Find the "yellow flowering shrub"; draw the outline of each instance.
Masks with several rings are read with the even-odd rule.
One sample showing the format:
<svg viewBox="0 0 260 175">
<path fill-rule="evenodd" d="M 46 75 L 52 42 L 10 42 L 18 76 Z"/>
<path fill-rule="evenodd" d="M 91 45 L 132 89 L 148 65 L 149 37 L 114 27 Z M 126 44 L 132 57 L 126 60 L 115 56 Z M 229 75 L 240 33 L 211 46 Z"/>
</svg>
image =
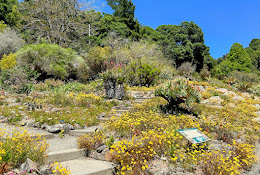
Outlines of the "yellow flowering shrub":
<svg viewBox="0 0 260 175">
<path fill-rule="evenodd" d="M 1 70 L 13 69 L 16 65 L 16 55 L 11 53 L 8 55 L 4 54 L 3 58 L 0 60 L 0 66 Z"/>
<path fill-rule="evenodd" d="M 71 172 L 68 168 L 61 166 L 63 165 L 57 162 L 55 162 L 51 165 L 52 173 L 55 175 L 67 175 L 71 174 Z"/>
<path fill-rule="evenodd" d="M 95 150 L 98 146 L 100 146 L 103 142 L 105 138 L 104 132 L 101 130 L 94 132 L 94 134 L 88 134 L 81 136 L 77 139 L 78 147 L 81 149 Z"/>
<path fill-rule="evenodd" d="M 36 162 L 40 165 L 42 165 L 45 163 L 47 156 L 46 152 L 47 148 L 47 144 L 45 140 L 42 140 L 42 136 L 41 135 L 37 135 L 37 137 L 31 137 L 34 135 L 29 134 L 26 130 L 22 131 L 15 131 L 10 135 L 6 134 L 1 128 L 0 130 L 0 137 L 4 138 L 5 136 L 5 139 L 1 140 L 0 143 L 0 166 L 3 162 L 8 163 L 13 167 L 16 167 L 23 163 L 26 159 L 26 158 L 30 158 L 32 160 Z"/>
</svg>

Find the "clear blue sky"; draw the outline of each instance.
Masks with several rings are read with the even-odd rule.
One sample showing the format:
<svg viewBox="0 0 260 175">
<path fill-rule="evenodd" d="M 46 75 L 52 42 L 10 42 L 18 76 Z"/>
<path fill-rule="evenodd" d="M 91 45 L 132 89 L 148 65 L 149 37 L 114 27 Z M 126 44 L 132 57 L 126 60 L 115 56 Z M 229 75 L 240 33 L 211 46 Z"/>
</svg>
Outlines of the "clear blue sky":
<svg viewBox="0 0 260 175">
<path fill-rule="evenodd" d="M 167 24 L 179 25 L 183 21 L 193 21 L 201 27 L 204 34 L 205 44 L 210 47 L 211 56 L 216 59 L 229 52 L 230 48 L 233 43 L 237 42 L 241 44 L 245 47 L 247 47 L 253 38 L 260 38 L 260 0 L 158 0 L 131 0 L 136 6 L 136 16 L 139 22 L 143 25 L 149 26 L 155 29 L 160 25 Z M 112 13 L 112 11 L 107 4 L 102 10 L 107 13 Z M 105 2 L 105 0 L 100 0 Z"/>
</svg>

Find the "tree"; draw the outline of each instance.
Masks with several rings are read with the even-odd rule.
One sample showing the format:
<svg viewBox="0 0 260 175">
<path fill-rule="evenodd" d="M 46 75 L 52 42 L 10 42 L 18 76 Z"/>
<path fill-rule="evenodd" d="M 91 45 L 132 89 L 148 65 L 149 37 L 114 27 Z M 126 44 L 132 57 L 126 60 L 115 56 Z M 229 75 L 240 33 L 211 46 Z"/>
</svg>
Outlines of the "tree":
<svg viewBox="0 0 260 175">
<path fill-rule="evenodd" d="M 260 71 L 260 39 L 253 39 L 249 45 L 248 49 L 247 47 L 246 50 L 248 53 L 252 61 L 253 68 L 252 66 L 253 71 L 256 70 Z"/>
<path fill-rule="evenodd" d="M 251 66 L 252 68 L 252 62 L 248 54 L 241 44 L 238 43 L 234 43 L 231 48 L 229 54 L 228 54 L 226 59 L 219 64 L 218 67 L 220 69 L 221 73 L 226 74 L 233 71 L 241 71 L 250 72 Z"/>
<path fill-rule="evenodd" d="M 4 21 L 4 23 L 9 24 L 7 25 L 13 26 L 17 24 L 19 20 L 20 14 L 18 10 L 17 9 L 18 5 L 18 1 L 16 0 L 0 0 L 0 21 Z"/>
<path fill-rule="evenodd" d="M 136 18 L 134 13 L 135 11 L 135 6 L 131 0 L 107 0 L 108 4 L 114 11 L 113 15 L 116 17 L 118 17 L 120 21 L 121 22 L 125 23 L 130 30 L 131 32 L 131 37 L 137 39 L 139 39 L 140 35 L 139 36 L 140 29 L 140 25 Z"/>
<path fill-rule="evenodd" d="M 202 69 L 204 64 L 204 60 L 212 59 L 211 60 L 210 62 L 213 62 L 213 58 L 211 56 L 210 58 L 209 49 L 204 43 L 204 40 L 203 33 L 201 29 L 198 25 L 193 22 L 182 22 L 179 26 L 175 25 L 162 25 L 157 28 L 156 31 L 160 32 L 163 36 L 163 40 L 160 40 L 159 43 L 161 45 L 166 56 L 167 57 L 175 62 L 176 66 L 179 67 L 182 63 L 187 62 L 192 62 L 194 66 L 195 65 L 198 72 Z M 210 65 L 207 67 L 211 67 Z M 207 57 L 206 59 L 204 58 Z"/>
<path fill-rule="evenodd" d="M 44 39 L 47 43 L 57 44 L 63 47 L 70 47 L 78 49 L 83 47 L 89 43 L 84 40 L 89 34 L 89 23 L 96 14 L 96 13 L 92 11 L 88 3 L 80 3 L 76 0 L 33 0 L 35 1 L 22 2 L 21 9 L 22 14 L 23 12 L 22 24 L 23 32 L 27 34 L 27 41 L 31 43 L 38 42 Z"/>
</svg>

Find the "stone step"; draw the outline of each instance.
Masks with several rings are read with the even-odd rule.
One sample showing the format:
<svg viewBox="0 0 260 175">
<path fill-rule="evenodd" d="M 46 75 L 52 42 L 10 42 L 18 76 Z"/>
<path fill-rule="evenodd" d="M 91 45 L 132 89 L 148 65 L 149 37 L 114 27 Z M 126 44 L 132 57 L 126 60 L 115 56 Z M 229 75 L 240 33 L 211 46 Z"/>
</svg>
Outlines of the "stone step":
<svg viewBox="0 0 260 175">
<path fill-rule="evenodd" d="M 137 103 L 143 103 L 148 101 L 145 99 L 136 99 L 132 102 Z"/>
<path fill-rule="evenodd" d="M 110 120 L 111 119 L 106 117 L 104 118 L 99 118 L 99 122 L 102 123 L 104 123 Z"/>
<path fill-rule="evenodd" d="M 70 170 L 71 171 L 71 175 L 111 175 L 115 174 L 115 168 L 113 164 L 114 163 L 104 161 L 96 160 L 88 158 L 79 158 L 79 159 L 62 162 L 61 163 L 64 167 L 68 167 Z"/>
<path fill-rule="evenodd" d="M 114 114 L 118 113 L 116 114 L 122 114 L 128 112 L 128 110 L 118 110 L 114 111 Z"/>
<path fill-rule="evenodd" d="M 114 108 L 117 110 L 130 110 L 134 108 L 131 106 L 115 106 Z"/>
<path fill-rule="evenodd" d="M 62 162 L 69 161 L 77 159 L 84 157 L 88 156 L 87 155 L 87 151 L 83 149 L 80 149 L 74 148 L 72 149 L 64 150 L 55 152 L 51 152 L 47 154 L 48 158 L 48 163 L 53 163 L 54 161 L 57 162 Z"/>
<path fill-rule="evenodd" d="M 100 125 L 96 126 L 92 126 L 84 129 L 71 130 L 69 134 L 69 135 L 74 136 L 81 136 L 87 134 L 92 134 L 97 130 L 102 128 L 102 126 Z"/>
</svg>

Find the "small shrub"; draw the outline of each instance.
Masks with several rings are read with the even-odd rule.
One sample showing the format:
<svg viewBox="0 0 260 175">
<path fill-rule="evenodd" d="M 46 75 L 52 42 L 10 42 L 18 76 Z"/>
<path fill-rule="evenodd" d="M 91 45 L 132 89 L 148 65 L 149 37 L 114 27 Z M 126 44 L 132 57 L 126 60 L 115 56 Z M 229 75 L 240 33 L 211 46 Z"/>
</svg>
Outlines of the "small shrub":
<svg viewBox="0 0 260 175">
<path fill-rule="evenodd" d="M 199 76 L 204 80 L 205 80 L 210 77 L 211 74 L 210 73 L 208 70 L 208 66 L 206 65 L 204 65 L 203 69 L 200 71 Z"/>
<path fill-rule="evenodd" d="M 24 42 L 15 31 L 9 28 L 7 28 L 2 31 L 4 32 L 0 32 L 0 58 L 1 56 L 1 59 L 4 54 L 9 55 L 11 52 L 14 53 L 24 45 Z"/>
<path fill-rule="evenodd" d="M 179 71 L 179 75 L 182 76 L 188 77 L 189 76 L 194 72 L 195 72 L 196 68 L 196 67 L 191 64 L 193 63 L 188 62 L 184 62 L 186 63 L 183 63 L 179 66 L 177 70 Z"/>
<path fill-rule="evenodd" d="M 166 106 L 166 110 L 170 113 L 177 113 L 184 109 L 179 105 L 184 104 L 189 108 L 193 106 L 191 105 L 196 102 L 200 102 L 200 94 L 199 90 L 192 86 L 187 79 L 183 78 L 178 78 L 174 80 L 167 82 L 161 85 L 156 89 L 155 94 L 157 96 L 163 97 L 164 99 L 168 101 L 168 103 Z"/>
<path fill-rule="evenodd" d="M 235 71 L 233 72 L 232 72 L 228 74 L 228 78 L 232 78 L 237 80 L 239 82 L 248 82 L 255 83 L 260 82 L 260 78 L 259 75 L 252 73 L 243 72 L 239 71 Z"/>
<path fill-rule="evenodd" d="M 38 136 L 36 139 L 32 138 L 30 134 L 29 135 L 25 129 L 23 132 L 17 131 L 12 132 L 12 137 L 7 137 L 7 139 L 3 141 L 0 141 L 0 165 L 3 165 L 4 161 L 6 164 L 4 165 L 9 165 L 12 167 L 17 167 L 21 165 L 28 158 L 29 158 L 33 161 L 37 162 L 39 165 L 43 165 L 45 163 L 47 156 L 46 152 L 47 148 L 47 145 L 45 141 L 40 141 L 42 136 Z M 2 136 L 5 134 L 1 129 L 0 132 L 0 136 Z"/>
<path fill-rule="evenodd" d="M 101 131 L 97 131 L 93 134 L 87 134 L 79 137 L 78 140 L 77 139 L 79 149 L 82 149 L 95 150 L 102 144 L 104 139 L 105 139 L 105 135 L 104 135 L 103 131 L 99 130 Z"/>
<path fill-rule="evenodd" d="M 260 96 L 260 84 L 255 84 L 257 85 L 253 85 L 250 89 L 249 87 L 249 92 L 250 92 L 256 95 Z"/>
<path fill-rule="evenodd" d="M 250 82 L 241 82 L 237 84 L 236 85 L 237 89 L 241 91 L 247 91 L 252 87 L 252 83 Z"/>
<path fill-rule="evenodd" d="M 154 85 L 158 79 L 159 76 L 161 72 L 160 69 L 146 63 L 142 63 L 141 61 L 135 61 L 131 63 L 126 67 L 126 75 L 127 83 L 131 86 L 144 86 L 149 87 Z"/>
<path fill-rule="evenodd" d="M 7 56 L 5 53 L 4 55 L 2 59 L 1 61 L 0 59 L 0 66 L 1 70 L 13 69 L 16 65 L 16 56 L 13 54 L 11 53 Z"/>
<path fill-rule="evenodd" d="M 55 162 L 50 166 L 50 170 L 51 169 L 53 174 L 56 175 L 68 175 L 72 172 L 67 168 L 62 166 L 61 163 Z"/>
</svg>

